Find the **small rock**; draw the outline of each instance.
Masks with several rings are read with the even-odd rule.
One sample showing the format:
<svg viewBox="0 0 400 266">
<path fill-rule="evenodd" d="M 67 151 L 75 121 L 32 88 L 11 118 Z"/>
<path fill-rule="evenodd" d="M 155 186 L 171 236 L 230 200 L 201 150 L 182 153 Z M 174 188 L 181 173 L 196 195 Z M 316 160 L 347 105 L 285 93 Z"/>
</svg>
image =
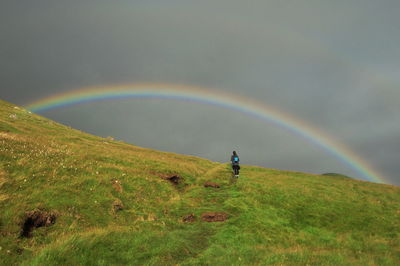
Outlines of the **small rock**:
<svg viewBox="0 0 400 266">
<path fill-rule="evenodd" d="M 11 114 L 9 117 L 13 119 L 17 119 L 17 115 L 15 114 Z"/>
</svg>

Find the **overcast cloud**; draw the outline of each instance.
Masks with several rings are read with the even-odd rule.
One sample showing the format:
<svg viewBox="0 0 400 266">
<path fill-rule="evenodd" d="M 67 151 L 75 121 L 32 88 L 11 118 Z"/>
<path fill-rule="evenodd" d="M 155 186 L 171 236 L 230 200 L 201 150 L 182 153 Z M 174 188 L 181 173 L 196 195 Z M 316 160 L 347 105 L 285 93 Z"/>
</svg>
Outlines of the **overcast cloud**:
<svg viewBox="0 0 400 266">
<path fill-rule="evenodd" d="M 346 0 L 330 1 L 305 0 L 245 1 L 222 0 L 184 1 L 139 0 L 135 1 L 2 1 L 0 5 L 0 98 L 22 105 L 53 94 L 88 86 L 142 82 L 175 83 L 214 88 L 256 99 L 302 119 L 327 133 L 364 159 L 390 183 L 400 185 L 398 159 L 400 155 L 400 32 L 399 1 Z M 231 150 L 237 149 L 243 163 L 276 168 L 316 173 L 337 172 L 360 178 L 359 174 L 319 148 L 284 130 L 243 115 L 215 107 L 159 100 L 124 100 L 83 105 L 44 112 L 45 116 L 60 122 L 100 136 L 111 136 L 136 145 L 168 151 L 195 155 L 219 161 L 227 161 Z"/>
</svg>

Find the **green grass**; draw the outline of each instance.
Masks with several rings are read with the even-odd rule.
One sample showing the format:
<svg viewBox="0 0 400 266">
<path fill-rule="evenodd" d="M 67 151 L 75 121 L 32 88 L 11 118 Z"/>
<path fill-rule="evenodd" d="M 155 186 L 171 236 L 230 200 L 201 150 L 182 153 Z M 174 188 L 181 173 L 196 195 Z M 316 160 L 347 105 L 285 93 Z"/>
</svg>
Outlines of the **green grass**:
<svg viewBox="0 0 400 266">
<path fill-rule="evenodd" d="M 242 166 L 241 176 L 237 182 L 233 182 L 228 164 L 221 164 L 200 158 L 151 150 L 87 134 L 56 123 L 0 100 L 0 265 L 231 265 L 400 265 L 400 187 L 360 181 L 335 175 L 317 175 L 248 166 Z M 20 233 L 25 211 L 40 210 L 57 213 L 55 225 L 34 229 L 31 238 L 21 238 Z M 224 222 L 208 223 L 200 219 L 202 212 L 226 212 L 230 218 Z M 161 177 L 177 175 L 183 178 L 182 184 L 174 186 Z M 218 182 L 222 187 L 218 189 L 202 187 L 205 181 Z M 182 223 L 182 217 L 192 213 L 196 216 L 196 222 Z M 113 202 L 121 202 L 124 207 L 122 211 L 113 211 Z"/>
</svg>

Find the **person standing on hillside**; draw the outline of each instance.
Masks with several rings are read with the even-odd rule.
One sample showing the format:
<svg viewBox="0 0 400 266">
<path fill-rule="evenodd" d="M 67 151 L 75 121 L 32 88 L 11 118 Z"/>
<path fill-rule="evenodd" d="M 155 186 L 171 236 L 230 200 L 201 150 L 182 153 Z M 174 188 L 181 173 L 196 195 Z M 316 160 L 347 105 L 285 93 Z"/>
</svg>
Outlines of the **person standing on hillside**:
<svg viewBox="0 0 400 266">
<path fill-rule="evenodd" d="M 231 157 L 231 160 L 233 172 L 236 178 L 240 177 L 239 176 L 240 165 L 239 164 L 239 157 L 236 152 L 237 151 L 233 151 L 233 153 Z"/>
</svg>

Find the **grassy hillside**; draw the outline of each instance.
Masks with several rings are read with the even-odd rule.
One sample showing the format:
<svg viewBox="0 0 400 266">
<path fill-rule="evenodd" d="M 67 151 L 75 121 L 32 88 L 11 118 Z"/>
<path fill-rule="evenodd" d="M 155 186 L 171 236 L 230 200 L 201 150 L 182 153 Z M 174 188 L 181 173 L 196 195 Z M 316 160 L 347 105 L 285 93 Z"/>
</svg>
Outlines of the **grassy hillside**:
<svg viewBox="0 0 400 266">
<path fill-rule="evenodd" d="M 0 265 L 47 265 L 141 265 L 249 265 L 253 264 L 292 265 L 320 264 L 325 265 L 400 265 L 400 187 L 378 184 L 331 176 L 322 176 L 242 165 L 241 177 L 237 181 L 231 180 L 230 166 L 195 157 L 156 151 L 90 135 L 56 123 L 0 100 Z M 205 182 L 219 183 L 220 188 L 204 187 Z M 209 222 L 204 220 L 213 219 L 212 212 L 220 213 L 215 218 L 225 221 Z"/>
</svg>

